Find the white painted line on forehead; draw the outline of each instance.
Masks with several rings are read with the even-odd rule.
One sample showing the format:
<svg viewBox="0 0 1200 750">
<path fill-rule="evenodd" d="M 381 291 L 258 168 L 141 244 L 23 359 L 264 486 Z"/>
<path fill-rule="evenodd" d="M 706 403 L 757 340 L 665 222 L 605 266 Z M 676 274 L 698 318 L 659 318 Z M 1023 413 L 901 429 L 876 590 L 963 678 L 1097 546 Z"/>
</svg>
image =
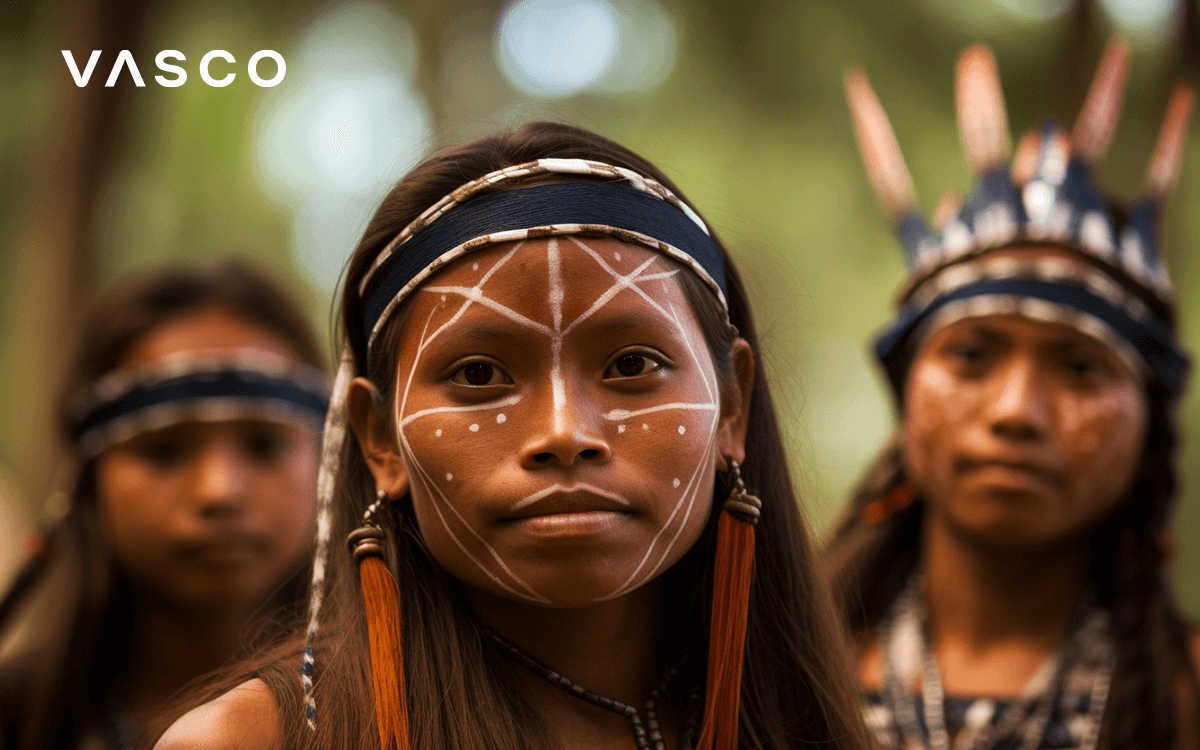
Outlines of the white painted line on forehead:
<svg viewBox="0 0 1200 750">
<path fill-rule="evenodd" d="M 623 278 L 622 274 L 614 269 L 604 260 L 602 256 L 589 246 L 574 236 L 568 238 L 576 245 L 587 253 L 607 272 L 615 279 L 619 282 Z M 632 284 L 627 287 L 639 295 L 656 310 L 669 320 L 673 317 L 659 304 L 648 296 L 645 291 L 635 284 Z"/>
<path fill-rule="evenodd" d="M 435 293 L 449 293 L 461 295 L 469 300 L 485 306 L 497 312 L 522 326 L 550 335 L 552 329 L 542 324 L 538 323 L 495 301 L 484 295 L 481 289 L 475 287 L 453 286 L 437 286 L 435 287 L 425 287 L 420 291 Z"/>
<path fill-rule="evenodd" d="M 558 237 L 551 237 L 547 244 L 549 303 L 552 315 L 553 330 L 550 334 L 551 340 L 551 379 L 555 429 L 562 429 L 562 414 L 565 407 L 565 385 L 561 370 L 561 355 L 563 339 L 562 322 L 562 305 L 565 295 L 563 287 L 558 241 Z"/>
<path fill-rule="evenodd" d="M 525 243 L 523 241 L 515 244 L 513 248 L 495 263 L 480 279 L 473 288 L 481 291 L 483 287 L 499 269 L 507 263 L 512 257 Z M 452 317 L 442 325 L 421 344 L 422 349 L 434 340 L 446 329 L 458 321 L 475 300 L 469 295 Z M 444 302 L 446 298 L 443 294 L 441 298 Z"/>
<path fill-rule="evenodd" d="M 652 256 L 628 275 L 619 277 L 615 283 L 599 297 L 595 301 L 590 308 L 574 320 L 567 328 L 563 335 L 568 333 L 604 306 L 623 289 L 629 287 L 635 280 L 648 280 L 649 276 L 643 279 L 637 278 L 641 272 L 654 262 L 657 258 Z"/>
<path fill-rule="evenodd" d="M 630 505 L 630 501 L 621 495 L 597 486 L 585 483 L 578 483 L 570 485 L 556 484 L 527 496 L 516 502 L 509 509 L 510 513 L 519 511 L 540 500 L 557 492 L 568 492 L 585 491 L 614 501 L 626 506 Z"/>
</svg>

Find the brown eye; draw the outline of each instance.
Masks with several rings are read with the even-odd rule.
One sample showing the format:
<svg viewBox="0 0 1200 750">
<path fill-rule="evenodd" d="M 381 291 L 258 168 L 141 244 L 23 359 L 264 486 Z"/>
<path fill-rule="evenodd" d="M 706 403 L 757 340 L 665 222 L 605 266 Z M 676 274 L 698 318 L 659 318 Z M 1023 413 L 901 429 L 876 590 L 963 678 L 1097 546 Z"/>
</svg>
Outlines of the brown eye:
<svg viewBox="0 0 1200 750">
<path fill-rule="evenodd" d="M 187 446 L 184 440 L 177 437 L 165 437 L 140 440 L 134 449 L 136 455 L 145 462 L 161 470 L 166 470 L 177 466 L 184 461 L 187 451 Z"/>
<path fill-rule="evenodd" d="M 285 429 L 272 426 L 265 426 L 246 430 L 242 436 L 242 448 L 246 456 L 260 464 L 271 464 L 290 451 L 292 447 L 292 438 Z"/>
<path fill-rule="evenodd" d="M 661 367 L 660 363 L 646 355 L 638 353 L 628 353 L 621 356 L 609 367 L 604 376 L 606 378 L 631 378 L 650 373 Z"/>
<path fill-rule="evenodd" d="M 463 385 L 479 387 L 480 386 L 491 386 L 508 384 L 512 382 L 499 368 L 487 362 L 478 361 L 467 364 L 456 371 L 451 377 L 451 381 Z"/>
</svg>

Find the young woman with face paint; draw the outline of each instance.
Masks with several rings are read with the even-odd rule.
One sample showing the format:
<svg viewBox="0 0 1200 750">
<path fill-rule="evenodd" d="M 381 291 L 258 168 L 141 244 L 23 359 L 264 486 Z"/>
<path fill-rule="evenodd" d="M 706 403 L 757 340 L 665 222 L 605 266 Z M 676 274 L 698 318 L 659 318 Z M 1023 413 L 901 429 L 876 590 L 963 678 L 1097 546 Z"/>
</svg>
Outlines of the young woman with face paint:
<svg viewBox="0 0 1200 750">
<path fill-rule="evenodd" d="M 1069 138 L 1051 124 L 1025 136 L 1009 169 L 1007 125 L 995 62 L 986 48 L 970 48 L 959 59 L 957 86 L 960 126 L 970 161 L 981 177 L 970 200 L 944 200 L 936 238 L 913 211 L 912 185 L 883 111 L 860 71 L 847 75 L 847 91 L 867 169 L 909 252 L 909 276 L 898 320 L 875 344 L 903 416 L 894 440 L 868 474 L 832 541 L 828 559 L 860 648 L 859 676 L 867 692 L 867 721 L 881 747 L 978 748 L 1200 748 L 1200 698 L 1193 655 L 1196 639 L 1176 606 L 1169 577 L 1171 511 L 1175 500 L 1176 409 L 1188 368 L 1174 331 L 1174 305 L 1157 244 L 1157 211 L 1178 170 L 1192 95 L 1182 86 L 1172 95 L 1144 195 L 1125 210 L 1103 199 L 1091 176 L 1115 129 L 1127 64 L 1126 45 L 1111 43 L 1074 132 Z"/>
<path fill-rule="evenodd" d="M 792 490 L 744 291 L 723 249 L 658 169 L 615 143 L 567 125 L 535 124 L 436 154 L 403 178 L 381 205 L 349 263 L 341 316 L 347 349 L 327 429 L 322 480 L 332 495 L 332 540 L 327 573 L 318 567 L 307 656 L 297 643 L 245 667 L 239 687 L 186 715 L 165 734 L 159 747 L 502 748 L 863 747 L 866 742 L 830 599 L 814 571 L 808 537 Z"/>
<path fill-rule="evenodd" d="M 60 414 L 78 469 L 64 518 L 50 531 L 0 608 L 0 746 L 11 748 L 137 748 L 150 715 L 186 683 L 225 664 L 241 650 L 251 620 L 302 602 L 314 515 L 317 444 L 329 388 L 316 341 L 301 311 L 273 284 L 239 264 L 209 270 L 166 270 L 134 278 L 103 295 L 82 327 L 81 345 L 70 373 Z"/>
</svg>

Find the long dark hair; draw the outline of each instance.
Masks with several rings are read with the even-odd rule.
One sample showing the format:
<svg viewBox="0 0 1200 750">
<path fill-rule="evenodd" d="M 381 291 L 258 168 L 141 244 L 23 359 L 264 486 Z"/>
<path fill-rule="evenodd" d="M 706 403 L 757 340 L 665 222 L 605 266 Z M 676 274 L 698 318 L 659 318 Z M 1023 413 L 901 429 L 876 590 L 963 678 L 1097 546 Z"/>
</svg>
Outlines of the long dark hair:
<svg viewBox="0 0 1200 750">
<path fill-rule="evenodd" d="M 0 640 L 18 644 L 0 662 L 0 747 L 18 750 L 78 747 L 82 737 L 102 723 L 114 684 L 128 663 L 132 642 L 130 615 L 136 592 L 116 565 L 96 506 L 94 459 L 77 466 L 64 517 L 46 533 L 40 552 L 28 562 L 0 604 Z M 297 360 L 318 367 L 325 366 L 320 347 L 302 310 L 276 285 L 244 264 L 231 261 L 212 269 L 171 269 L 148 272 L 121 282 L 99 297 L 83 322 L 79 346 L 66 376 L 59 401 L 59 425 L 64 440 L 70 445 L 69 401 L 117 367 L 137 342 L 162 324 L 186 314 L 216 307 L 263 328 L 291 347 Z M 281 589 L 269 604 L 284 605 L 300 600 L 304 577 L 298 574 L 295 582 Z"/>
<path fill-rule="evenodd" d="M 1151 379 L 1146 386 L 1148 424 L 1139 467 L 1126 501 L 1091 531 L 1089 576 L 1099 604 L 1111 610 L 1116 662 L 1099 744 L 1101 750 L 1180 747 L 1182 725 L 1200 723 L 1200 686 L 1189 644 L 1190 626 L 1178 608 L 1169 574 L 1169 533 L 1177 493 L 1176 466 L 1177 448 L 1176 399 L 1161 383 Z M 919 562 L 924 509 L 921 499 L 878 520 L 867 510 L 890 496 L 904 481 L 902 447 L 897 436 L 867 472 L 831 538 L 826 557 L 842 611 L 854 634 L 861 636 L 877 626 Z"/>
<path fill-rule="evenodd" d="M 740 745 L 749 748 L 859 748 L 867 745 L 848 664 L 848 654 L 827 588 L 817 574 L 813 548 L 794 493 L 766 379 L 757 355 L 743 477 L 763 500 L 750 605 L 742 697 Z M 390 563 L 401 589 L 407 695 L 413 748 L 511 749 L 549 746 L 539 712 L 503 677 L 511 665 L 483 639 L 458 582 L 435 563 L 424 546 L 407 498 L 386 509 L 382 521 L 388 540 Z M 345 548 L 335 544 L 328 574 L 322 633 L 316 652 L 315 696 L 319 707 L 315 733 L 306 728 L 297 670 L 300 641 L 246 665 L 197 701 L 255 675 L 267 682 L 280 703 L 285 747 L 355 748 L 378 745 L 373 705 L 365 610 L 353 561 Z M 434 154 L 402 179 L 383 201 L 348 264 L 343 288 L 354 291 L 377 253 L 426 208 L 466 182 L 501 168 L 545 158 L 586 158 L 628 168 L 677 190 L 657 168 L 623 147 L 587 131 L 565 125 L 537 123 Z M 715 514 L 696 546 L 664 575 L 661 633 L 671 655 L 691 651 L 690 681 L 701 685 L 711 598 Z M 362 302 L 348 290 L 340 307 L 344 335 L 353 354 L 357 373 L 372 379 L 385 403 L 394 396 L 397 325 L 383 331 L 369 361 L 362 333 Z M 335 496 L 334 540 L 341 539 L 361 523 L 363 509 L 374 497 L 374 483 L 355 442 L 349 440 L 342 452 Z M 733 338 L 712 293 L 690 274 L 679 275 L 702 328 L 719 373 L 729 376 L 728 352 Z M 726 259 L 730 319 L 752 347 L 758 346 L 742 280 Z"/>
</svg>

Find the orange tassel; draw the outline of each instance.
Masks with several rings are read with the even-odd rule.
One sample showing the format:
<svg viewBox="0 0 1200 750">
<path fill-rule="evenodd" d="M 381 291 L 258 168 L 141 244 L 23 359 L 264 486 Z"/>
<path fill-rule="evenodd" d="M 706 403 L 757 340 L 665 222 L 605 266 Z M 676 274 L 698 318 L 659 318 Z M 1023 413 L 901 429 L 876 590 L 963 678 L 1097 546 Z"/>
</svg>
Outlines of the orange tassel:
<svg viewBox="0 0 1200 750">
<path fill-rule="evenodd" d="M 382 557 L 382 531 L 367 527 L 352 533 L 351 541 L 359 566 L 360 581 L 366 609 L 376 716 L 382 750 L 409 750 L 408 712 L 403 659 L 400 600 L 397 582 Z M 379 534 L 361 534 L 368 529 Z"/>
<path fill-rule="evenodd" d="M 726 511 L 721 514 L 718 524 L 704 718 L 696 750 L 737 750 L 741 680 L 744 657 L 749 599 L 755 548 L 755 527 Z"/>
</svg>

